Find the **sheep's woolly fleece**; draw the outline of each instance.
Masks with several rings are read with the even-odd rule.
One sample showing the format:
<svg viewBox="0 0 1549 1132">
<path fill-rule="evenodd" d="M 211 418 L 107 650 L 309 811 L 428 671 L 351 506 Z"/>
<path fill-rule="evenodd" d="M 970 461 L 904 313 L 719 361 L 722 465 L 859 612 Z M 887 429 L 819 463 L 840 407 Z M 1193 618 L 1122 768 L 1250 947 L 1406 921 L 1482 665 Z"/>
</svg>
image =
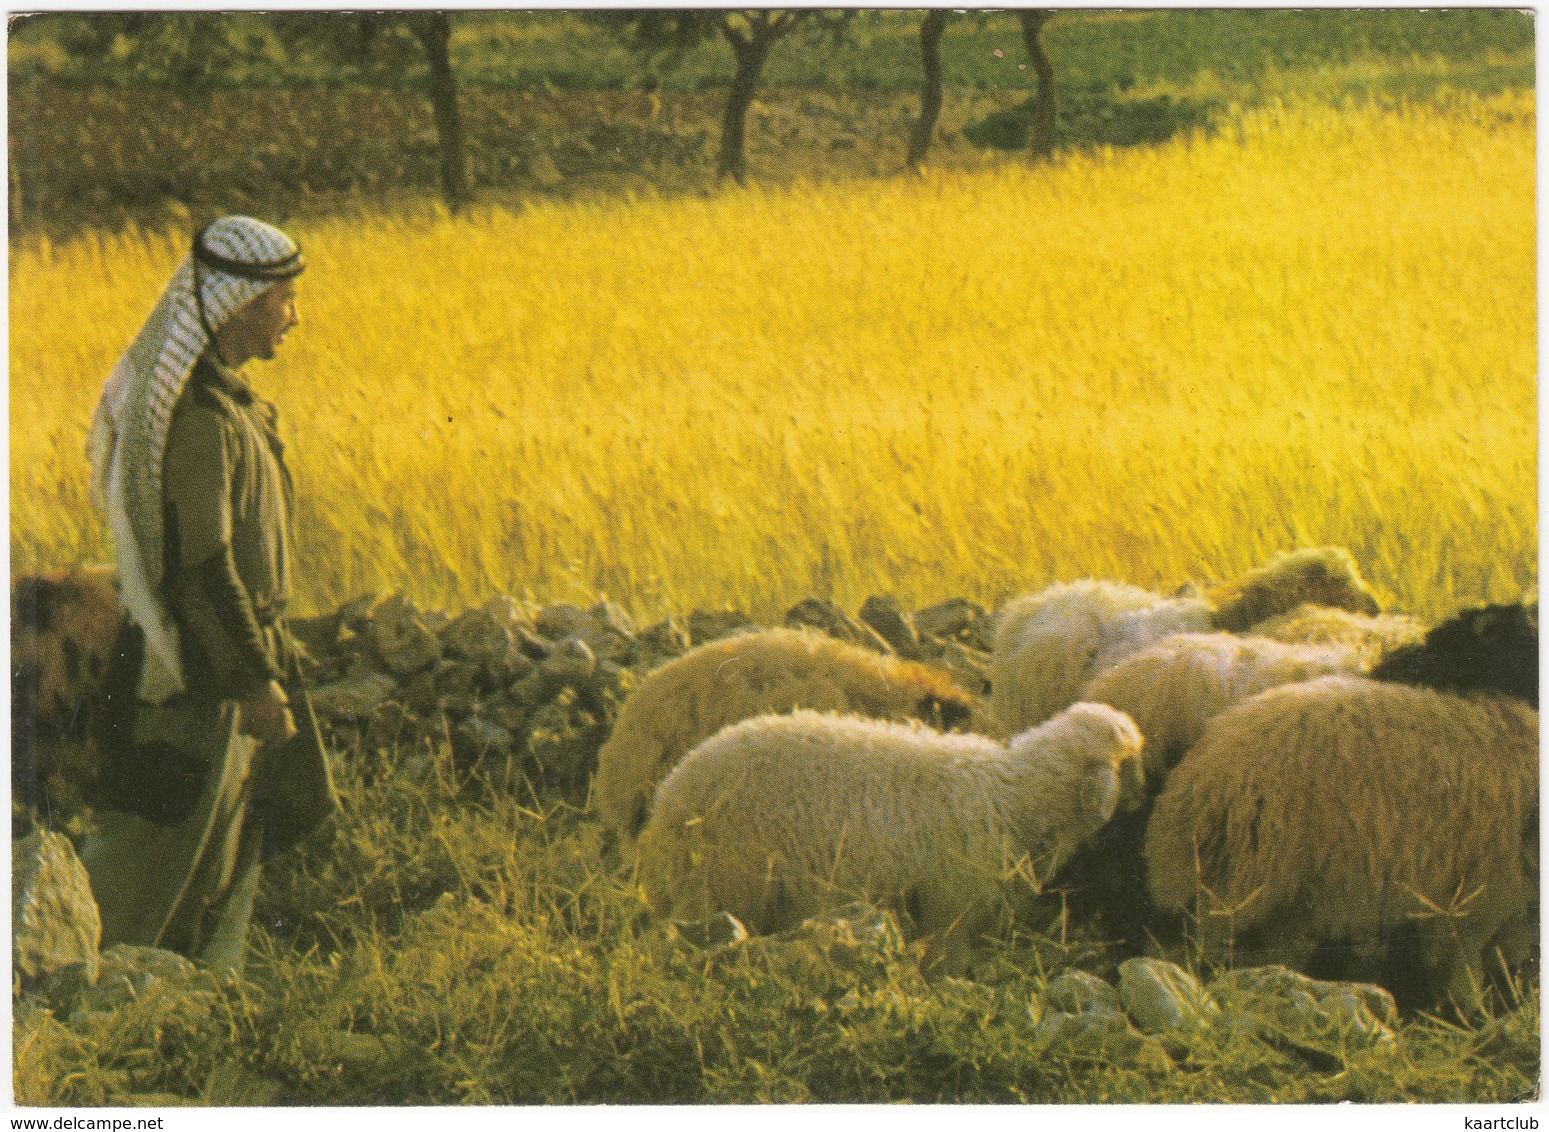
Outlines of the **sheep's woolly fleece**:
<svg viewBox="0 0 1549 1132">
<path fill-rule="evenodd" d="M 602 821 L 627 844 L 638 834 L 658 783 L 688 751 L 726 726 L 754 716 L 804 708 L 897 720 L 917 718 L 951 728 L 967 721 L 971 711 L 971 698 L 944 674 L 914 662 L 893 658 L 813 632 L 777 628 L 711 642 L 696 648 L 652 671 L 626 699 L 611 735 L 601 749 L 595 781 L 596 801 Z"/>
<path fill-rule="evenodd" d="M 1374 617 L 1338 608 L 1304 604 L 1289 612 L 1252 626 L 1253 635 L 1293 644 L 1344 646 L 1356 652 L 1368 667 L 1378 662 L 1387 652 L 1400 646 L 1420 641 L 1426 633 L 1426 626 L 1416 618 L 1403 614 L 1381 614 Z"/>
<path fill-rule="evenodd" d="M 1465 697 L 1356 677 L 1332 676 L 1270 690 L 1218 716 L 1168 779 L 1148 825 L 1145 853 L 1151 895 L 1162 909 L 1233 909 L 1233 928 L 1240 933 L 1264 925 L 1277 941 L 1369 941 L 1416 918 L 1451 937 L 1455 929 L 1476 946 L 1462 958 L 1472 965 L 1495 932 L 1526 913 L 1536 893 L 1536 863 L 1524 839 L 1536 835 L 1540 743 L 1537 711 L 1505 697 Z M 1436 913 L 1463 903 L 1463 914 L 1442 924 Z"/>
<path fill-rule="evenodd" d="M 1093 676 L 1147 645 L 1176 633 L 1205 631 L 1211 627 L 1211 609 L 1202 601 L 1191 598 L 1163 598 L 1139 588 L 1116 582 L 1090 579 L 1058 584 L 1009 602 L 998 614 L 993 642 L 991 682 L 991 706 L 997 735 L 1011 735 L 1042 722 L 1078 699 L 1081 689 Z"/>
<path fill-rule="evenodd" d="M 1515 697 L 1538 707 L 1539 652 L 1537 603 L 1504 604 L 1467 610 L 1432 629 L 1422 642 L 1395 649 L 1370 672 L 1373 678 L 1461 693 L 1492 692 Z"/>
<path fill-rule="evenodd" d="M 1169 770 L 1201 736 L 1210 720 L 1230 707 L 1272 687 L 1333 674 L 1358 674 L 1364 667 L 1358 655 L 1349 649 L 1289 644 L 1262 638 L 1213 633 L 1175 635 L 1130 656 L 1092 681 L 1081 695 L 1083 700 L 1108 704 L 1130 715 L 1145 738 L 1144 762 L 1148 786 L 1157 791 Z"/>
<path fill-rule="evenodd" d="M 748 720 L 722 732 L 692 752 L 662 783 L 640 843 L 641 879 L 655 910 L 687 920 L 726 910 L 757 931 L 776 930 L 858 897 L 897 910 L 951 952 L 974 938 L 1006 889 L 1006 878 L 1020 860 L 1044 878 L 1138 794 L 1139 735 L 1129 718 L 1104 705 L 1079 704 L 1005 745 L 975 734 L 942 734 L 922 726 L 806 712 Z"/>
<path fill-rule="evenodd" d="M 1374 617 L 1382 610 L 1368 583 L 1362 578 L 1350 552 L 1342 547 L 1319 547 L 1285 553 L 1235 581 L 1213 588 L 1206 597 L 1215 610 L 1213 628 L 1240 633 L 1266 620 L 1288 612 L 1303 604 L 1344 609 Z"/>
</svg>

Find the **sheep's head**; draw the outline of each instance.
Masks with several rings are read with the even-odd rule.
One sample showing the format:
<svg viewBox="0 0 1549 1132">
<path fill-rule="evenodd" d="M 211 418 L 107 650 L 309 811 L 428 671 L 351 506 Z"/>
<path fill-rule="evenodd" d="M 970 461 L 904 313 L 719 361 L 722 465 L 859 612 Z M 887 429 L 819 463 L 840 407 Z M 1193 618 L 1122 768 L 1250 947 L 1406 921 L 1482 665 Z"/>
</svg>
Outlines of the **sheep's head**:
<svg viewBox="0 0 1549 1132">
<path fill-rule="evenodd" d="M 1102 827 L 1118 812 L 1129 812 L 1146 801 L 1141 754 L 1143 738 L 1130 716 L 1107 705 L 1083 702 L 1072 705 L 1053 718 L 1013 738 L 1010 743 L 1013 758 L 1027 765 L 1039 765 L 1043 772 L 1035 793 L 1051 795 L 1039 800 L 1048 803 L 1056 791 L 1069 791 L 1070 817 L 1079 827 L 1060 831 L 1082 840 Z"/>
<path fill-rule="evenodd" d="M 1371 678 L 1456 692 L 1485 691 L 1511 696 L 1538 707 L 1538 631 L 1536 602 L 1484 606 L 1464 611 L 1432 629 L 1421 642 L 1394 649 L 1370 672 Z"/>
<path fill-rule="evenodd" d="M 1216 607 L 1215 628 L 1237 633 L 1306 604 L 1343 609 L 1375 617 L 1382 610 L 1370 586 L 1362 579 L 1350 551 L 1340 547 L 1320 547 L 1283 554 L 1240 579 L 1216 588 L 1209 596 Z"/>
<path fill-rule="evenodd" d="M 960 731 L 970 728 L 973 716 L 972 698 L 966 693 L 956 689 L 944 690 L 925 695 L 917 704 L 914 713 L 917 718 L 939 731 Z"/>
</svg>

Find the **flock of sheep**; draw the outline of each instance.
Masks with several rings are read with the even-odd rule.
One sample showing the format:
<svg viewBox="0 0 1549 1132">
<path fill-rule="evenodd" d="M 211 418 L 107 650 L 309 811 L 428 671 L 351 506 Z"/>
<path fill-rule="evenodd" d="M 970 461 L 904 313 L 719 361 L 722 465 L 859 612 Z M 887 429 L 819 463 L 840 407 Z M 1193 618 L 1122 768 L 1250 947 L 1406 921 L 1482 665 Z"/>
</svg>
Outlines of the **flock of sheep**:
<svg viewBox="0 0 1549 1132">
<path fill-rule="evenodd" d="M 939 670 L 801 629 L 756 631 L 703 644 L 647 673 L 629 695 L 598 758 L 591 801 L 659 916 L 684 921 L 728 912 L 754 931 L 774 932 L 859 898 L 895 911 L 939 971 L 962 971 L 999 912 L 1029 893 L 1060 889 L 1070 911 L 1122 951 L 1199 949 L 1206 962 L 1279 962 L 1310 974 L 1373 980 L 1419 1001 L 1474 1001 L 1487 973 L 1514 970 L 1538 942 L 1537 602 L 1470 609 L 1430 630 L 1410 617 L 1384 615 L 1346 550 L 1299 550 L 1203 595 L 1164 597 L 1108 580 L 1062 583 L 1011 601 L 996 616 L 988 698 L 966 692 Z M 108 571 L 66 579 L 79 588 L 38 603 L 14 649 L 42 666 L 41 689 L 78 687 L 101 677 L 102 658 L 73 642 L 110 638 L 121 614 Z M 17 719 L 49 706 L 16 702 Z"/>
<path fill-rule="evenodd" d="M 1345 550 L 1298 551 L 1205 596 L 1165 598 L 1110 581 L 1062 583 L 1007 604 L 996 619 L 990 701 L 981 704 L 928 669 L 811 633 L 774 629 L 706 644 L 651 672 L 629 698 L 600 756 L 593 797 L 660 915 L 687 920 L 727 911 L 755 931 L 774 931 L 858 897 L 892 908 L 926 941 L 940 970 L 959 970 L 1009 891 L 1057 883 L 1122 946 L 1178 946 L 1189 923 L 1207 961 L 1252 960 L 1400 985 L 1428 1000 L 1474 1001 L 1493 960 L 1519 965 L 1537 940 L 1538 715 L 1536 603 L 1472 609 L 1428 632 L 1412 618 L 1383 615 Z"/>
</svg>

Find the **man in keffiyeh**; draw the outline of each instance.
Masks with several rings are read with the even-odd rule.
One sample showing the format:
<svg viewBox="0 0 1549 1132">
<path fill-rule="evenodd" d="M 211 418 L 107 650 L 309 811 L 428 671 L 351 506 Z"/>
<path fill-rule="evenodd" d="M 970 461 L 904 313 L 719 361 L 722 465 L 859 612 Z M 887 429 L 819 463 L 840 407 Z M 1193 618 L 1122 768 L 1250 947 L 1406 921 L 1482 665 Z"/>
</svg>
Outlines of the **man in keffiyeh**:
<svg viewBox="0 0 1549 1132">
<path fill-rule="evenodd" d="M 290 593 L 293 495 L 273 407 L 252 391 L 240 368 L 254 359 L 272 359 L 296 317 L 296 278 L 305 266 L 295 241 L 274 227 L 246 217 L 228 215 L 205 228 L 106 384 L 88 438 L 93 499 L 111 524 L 122 597 L 131 617 L 109 680 L 111 737 L 104 770 L 106 805 L 81 850 L 102 915 L 104 947 L 120 942 L 164 947 L 240 970 L 261 857 L 297 842 L 335 807 L 325 752 L 299 681 L 296 650 L 280 619 Z"/>
</svg>

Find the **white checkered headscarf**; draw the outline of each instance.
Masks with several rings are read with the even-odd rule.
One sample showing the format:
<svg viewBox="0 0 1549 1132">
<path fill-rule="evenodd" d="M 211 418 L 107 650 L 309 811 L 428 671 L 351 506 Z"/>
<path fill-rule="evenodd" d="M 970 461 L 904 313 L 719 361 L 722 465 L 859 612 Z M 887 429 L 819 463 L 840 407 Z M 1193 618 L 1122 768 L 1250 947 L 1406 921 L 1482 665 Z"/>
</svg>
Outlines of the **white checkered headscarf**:
<svg viewBox="0 0 1549 1132">
<path fill-rule="evenodd" d="M 198 236 L 131 346 L 120 358 L 105 385 L 92 422 L 87 449 L 92 468 L 91 499 L 111 525 L 122 598 L 132 618 L 145 633 L 146 649 L 139 693 L 142 699 L 158 704 L 184 687 L 177 633 L 161 598 L 163 539 L 162 470 L 172 411 L 198 358 L 230 315 L 280 280 L 298 275 L 304 266 L 297 243 L 279 229 L 245 216 L 227 216 L 209 225 Z"/>
</svg>

